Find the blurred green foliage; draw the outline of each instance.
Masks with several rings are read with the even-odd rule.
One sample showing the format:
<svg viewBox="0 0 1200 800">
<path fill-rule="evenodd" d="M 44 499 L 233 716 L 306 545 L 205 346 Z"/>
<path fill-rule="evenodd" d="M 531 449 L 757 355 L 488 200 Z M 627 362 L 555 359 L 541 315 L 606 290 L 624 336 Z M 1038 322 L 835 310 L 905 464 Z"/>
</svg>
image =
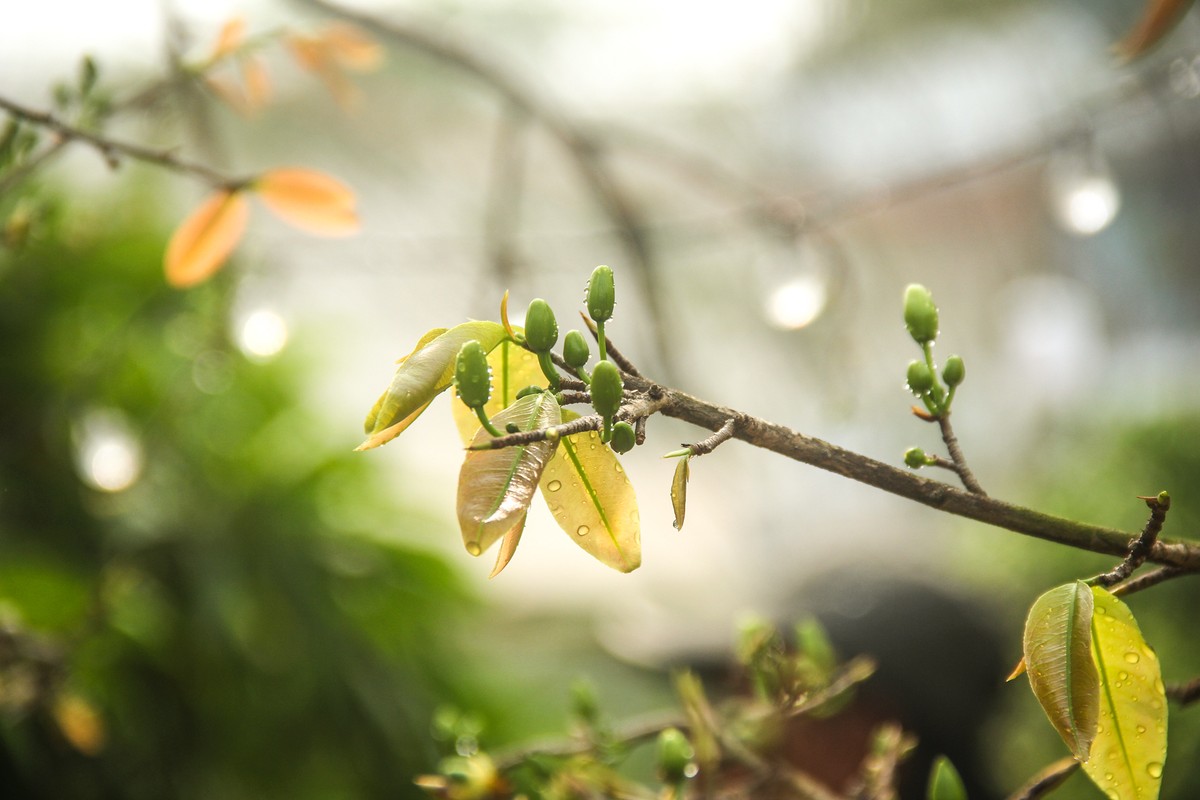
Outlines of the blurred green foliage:
<svg viewBox="0 0 1200 800">
<path fill-rule="evenodd" d="M 153 223 L 154 198 L 111 192 L 100 215 L 78 208 L 39 213 L 39 225 L 0 251 L 0 735 L 0 783 L 5 795 L 32 798 L 298 798 L 419 796 L 411 777 L 437 763 L 430 722 L 439 699 L 487 708 L 470 690 L 445 631 L 462 621 L 474 602 L 438 557 L 379 538 L 381 530 L 399 530 L 414 519 L 369 465 L 301 400 L 305 365 L 287 354 L 270 364 L 251 363 L 230 342 L 230 275 L 188 293 L 166 289 L 160 272 L 164 232 Z M 98 412 L 124 419 L 145 458 L 139 481 L 121 492 L 101 492 L 82 481 L 77 454 L 86 419 Z"/>
</svg>

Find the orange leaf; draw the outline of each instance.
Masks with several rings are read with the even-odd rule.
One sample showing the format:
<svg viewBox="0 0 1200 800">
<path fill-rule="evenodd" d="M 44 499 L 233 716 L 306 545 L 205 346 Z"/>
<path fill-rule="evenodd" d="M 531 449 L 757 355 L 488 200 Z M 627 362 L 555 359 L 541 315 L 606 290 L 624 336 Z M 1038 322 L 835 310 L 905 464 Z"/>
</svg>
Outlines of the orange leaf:
<svg viewBox="0 0 1200 800">
<path fill-rule="evenodd" d="M 1171 31 L 1180 20 L 1192 4 L 1193 0 L 1147 0 L 1142 16 L 1137 23 L 1113 48 L 1123 60 L 1131 60 L 1149 50 Z"/>
<path fill-rule="evenodd" d="M 254 183 L 253 188 L 267 207 L 284 221 L 308 233 L 330 236 L 341 236 L 356 233 L 360 227 L 355 208 L 355 195 L 348 187 L 326 174 L 303 168 L 280 168 L 265 173 Z"/>
<path fill-rule="evenodd" d="M 244 194 L 235 191 L 221 190 L 209 197 L 177 227 L 168 244 L 164 261 L 167 283 L 177 288 L 185 288 L 203 282 L 222 266 L 243 235 L 247 223 L 249 207 Z"/>
<path fill-rule="evenodd" d="M 349 23 L 340 22 L 329 25 L 320 37 L 330 57 L 347 69 L 362 72 L 374 70 L 383 62 L 383 49 L 377 42 L 361 29 Z"/>
<path fill-rule="evenodd" d="M 215 43 L 209 60 L 214 62 L 223 58 L 241 46 L 245 38 L 246 22 L 243 16 L 238 15 L 227 21 L 222 28 Z"/>
<path fill-rule="evenodd" d="M 252 111 L 257 111 L 267 104 L 271 94 L 271 81 L 264 62 L 261 58 L 254 57 L 243 59 L 240 64 L 243 83 L 245 87 L 247 104 Z"/>
</svg>

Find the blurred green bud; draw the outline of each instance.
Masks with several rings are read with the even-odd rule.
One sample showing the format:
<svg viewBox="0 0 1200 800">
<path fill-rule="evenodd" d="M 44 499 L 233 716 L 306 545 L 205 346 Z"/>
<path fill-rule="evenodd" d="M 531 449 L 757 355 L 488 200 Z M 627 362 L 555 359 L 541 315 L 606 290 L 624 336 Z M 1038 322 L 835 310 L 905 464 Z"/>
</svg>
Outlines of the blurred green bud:
<svg viewBox="0 0 1200 800">
<path fill-rule="evenodd" d="M 536 353 L 549 353 L 558 340 L 558 328 L 554 313 L 545 300 L 538 298 L 530 302 L 527 310 L 525 322 L 525 332 L 526 342 L 530 349 Z"/>
<path fill-rule="evenodd" d="M 917 284 L 911 284 L 905 289 L 904 302 L 904 318 L 907 330 L 917 343 L 922 344 L 933 341 L 938 333 L 938 311 L 931 294 L 924 286 Z"/>
<path fill-rule="evenodd" d="M 671 727 L 665 729 L 659 734 L 657 742 L 657 757 L 659 774 L 664 782 L 670 784 L 677 784 L 686 779 L 694 776 L 696 768 L 694 762 L 695 752 L 687 737 L 677 728 Z"/>
<path fill-rule="evenodd" d="M 583 679 L 578 679 L 573 682 L 570 691 L 572 711 L 577 718 L 589 725 L 595 725 L 599 719 L 599 705 L 594 686 L 590 681 Z"/>
<path fill-rule="evenodd" d="M 483 407 L 490 398 L 491 392 L 490 371 L 486 353 L 479 341 L 469 340 L 463 344 L 457 355 L 454 378 L 459 396 L 468 408 L 475 409 Z"/>
<path fill-rule="evenodd" d="M 615 303 L 615 289 L 613 272 L 610 267 L 602 265 L 595 268 L 590 279 L 586 294 L 588 313 L 595 322 L 604 322 L 612 317 Z"/>
<path fill-rule="evenodd" d="M 914 360 L 909 365 L 907 371 L 907 385 L 914 395 L 920 396 L 932 388 L 934 380 L 932 372 L 924 361 Z"/>
<path fill-rule="evenodd" d="M 440 765 L 440 771 L 446 780 L 440 788 L 439 795 L 454 800 L 481 800 L 492 796 L 499 783 L 499 775 L 495 765 L 490 757 L 481 752 L 468 757 L 451 757 L 443 760 Z M 432 783 L 418 783 L 424 788 L 435 788 Z"/>
<path fill-rule="evenodd" d="M 960 776 L 950 760 L 945 755 L 937 756 L 931 770 L 927 791 L 927 800 L 969 800 L 965 788 Z"/>
<path fill-rule="evenodd" d="M 948 387 L 955 387 L 962 383 L 965 377 L 965 366 L 962 358 L 956 355 L 951 355 L 946 360 L 943 370 L 942 378 Z"/>
<path fill-rule="evenodd" d="M 620 407 L 623 397 L 623 380 L 617 367 L 611 361 L 601 361 L 596 366 L 593 372 L 590 386 L 593 406 L 596 412 L 605 418 L 611 418 Z"/>
<path fill-rule="evenodd" d="M 917 469 L 928 465 L 927 455 L 920 447 L 912 447 L 907 450 L 904 455 L 904 461 L 906 465 L 914 469 Z"/>
<path fill-rule="evenodd" d="M 610 443 L 613 450 L 619 454 L 623 454 L 632 450 L 636 443 L 636 435 L 633 426 L 626 422 L 618 422 L 613 425 Z"/>
<path fill-rule="evenodd" d="M 564 337 L 563 354 L 564 360 L 573 368 L 578 369 L 584 366 L 590 358 L 590 349 L 584 336 L 579 330 L 572 330 Z"/>
</svg>

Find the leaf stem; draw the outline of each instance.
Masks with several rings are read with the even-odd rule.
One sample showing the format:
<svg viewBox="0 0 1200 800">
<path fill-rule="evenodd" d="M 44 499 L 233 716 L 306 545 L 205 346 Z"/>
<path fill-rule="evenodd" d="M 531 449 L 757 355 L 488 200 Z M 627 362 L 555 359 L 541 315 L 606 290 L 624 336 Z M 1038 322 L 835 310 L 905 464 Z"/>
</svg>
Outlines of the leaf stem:
<svg viewBox="0 0 1200 800">
<path fill-rule="evenodd" d="M 474 410 L 483 428 L 494 437 L 503 437 L 505 433 L 496 428 L 486 414 L 483 406 L 476 406 Z"/>
</svg>

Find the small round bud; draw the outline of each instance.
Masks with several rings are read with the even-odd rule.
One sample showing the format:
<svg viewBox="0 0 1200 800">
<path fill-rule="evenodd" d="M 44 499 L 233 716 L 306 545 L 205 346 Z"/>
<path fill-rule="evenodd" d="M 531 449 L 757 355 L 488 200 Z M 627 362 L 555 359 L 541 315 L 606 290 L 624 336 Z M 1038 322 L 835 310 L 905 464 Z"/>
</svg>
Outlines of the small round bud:
<svg viewBox="0 0 1200 800">
<path fill-rule="evenodd" d="M 923 344 L 934 340 L 938 333 L 938 311 L 931 294 L 924 286 L 917 284 L 911 284 L 905 289 L 904 302 L 904 318 L 907 330 L 917 343 Z"/>
<path fill-rule="evenodd" d="M 919 396 L 931 389 L 933 385 L 933 375 L 927 364 L 923 361 L 914 360 L 909 365 L 907 371 L 907 384 L 909 388 L 915 395 Z"/>
<path fill-rule="evenodd" d="M 483 407 L 489 401 L 491 392 L 490 371 L 487 360 L 487 355 L 480 343 L 474 339 L 463 344 L 459 351 L 456 362 L 454 379 L 460 398 L 467 407 L 474 409 Z"/>
<path fill-rule="evenodd" d="M 554 313 L 545 300 L 538 298 L 530 302 L 527 310 L 525 322 L 525 332 L 526 342 L 530 349 L 536 353 L 549 353 L 558 340 L 558 328 Z"/>
<path fill-rule="evenodd" d="M 590 351 L 587 341 L 581 332 L 577 330 L 572 330 L 564 336 L 563 353 L 564 360 L 573 368 L 578 369 L 584 366 L 590 358 Z"/>
<path fill-rule="evenodd" d="M 615 302 L 615 289 L 613 272 L 610 267 L 602 265 L 595 268 L 590 279 L 586 294 L 588 313 L 595 322 L 602 322 L 612 318 Z"/>
<path fill-rule="evenodd" d="M 521 432 L 519 424 L 515 422 L 508 422 L 505 427 L 505 431 L 509 434 L 513 434 Z"/>
<path fill-rule="evenodd" d="M 636 434 L 633 426 L 628 423 L 622 421 L 614 424 L 611 435 L 610 445 L 614 451 L 620 454 L 626 453 L 633 449 L 636 443 Z"/>
<path fill-rule="evenodd" d="M 904 455 L 904 460 L 907 466 L 916 469 L 928 465 L 927 457 L 923 449 L 916 447 L 912 447 L 907 450 Z"/>
<path fill-rule="evenodd" d="M 657 742 L 657 757 L 659 774 L 665 783 L 676 784 L 693 775 L 695 768 L 693 762 L 695 756 L 693 747 L 684 734 L 676 728 L 670 727 L 660 733 Z"/>
<path fill-rule="evenodd" d="M 962 358 L 956 355 L 951 355 L 946 360 L 943 370 L 942 376 L 944 381 L 948 387 L 955 387 L 962 383 L 965 377 L 965 366 Z"/>
<path fill-rule="evenodd" d="M 593 406 L 596 412 L 602 416 L 610 418 L 616 413 L 620 406 L 623 398 L 623 380 L 617 367 L 609 361 L 601 361 L 596 366 L 593 372 L 590 386 Z"/>
</svg>

